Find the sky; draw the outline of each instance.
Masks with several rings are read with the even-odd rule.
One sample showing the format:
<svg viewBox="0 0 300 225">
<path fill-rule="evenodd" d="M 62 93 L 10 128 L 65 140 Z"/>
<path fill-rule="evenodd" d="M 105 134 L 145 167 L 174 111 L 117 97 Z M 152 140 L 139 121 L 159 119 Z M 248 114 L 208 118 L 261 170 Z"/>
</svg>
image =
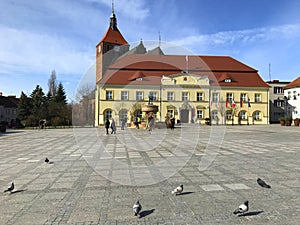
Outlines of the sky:
<svg viewBox="0 0 300 225">
<path fill-rule="evenodd" d="M 128 43 L 136 43 L 142 40 L 158 41 L 160 35 L 162 41 L 180 46 L 197 55 L 221 55 L 230 56 L 258 70 L 263 80 L 270 80 L 291 81 L 300 76 L 300 1 L 296 0 L 152 0 L 114 0 L 114 9 L 117 19 L 118 27 Z M 107 30 L 112 9 L 112 0 L 0 0 L 0 90 L 4 96 L 13 95 L 19 97 L 22 91 L 28 95 L 35 89 L 36 85 L 40 85 L 46 94 L 48 90 L 48 80 L 55 69 L 57 81 L 63 84 L 69 101 L 74 100 L 76 92 L 86 74 L 94 72 L 95 54 L 95 47 Z"/>
</svg>

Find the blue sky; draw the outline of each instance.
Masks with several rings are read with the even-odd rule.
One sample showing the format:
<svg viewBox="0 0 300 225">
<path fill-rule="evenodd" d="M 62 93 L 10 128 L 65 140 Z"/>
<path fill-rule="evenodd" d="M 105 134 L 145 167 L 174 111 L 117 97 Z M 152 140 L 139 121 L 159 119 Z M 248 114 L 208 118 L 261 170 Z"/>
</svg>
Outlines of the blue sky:
<svg viewBox="0 0 300 225">
<path fill-rule="evenodd" d="M 137 42 L 141 39 L 146 40 L 158 40 L 159 31 L 163 41 L 172 43 L 188 49 L 197 55 L 229 55 L 258 70 L 264 80 L 269 80 L 269 64 L 271 64 L 271 79 L 278 79 L 284 81 L 292 81 L 300 75 L 300 1 L 295 0 L 152 0 L 115 0 L 115 10 L 119 28 L 126 40 L 130 43 Z M 29 95 L 37 84 L 41 86 L 46 94 L 48 90 L 47 82 L 53 69 L 55 69 L 58 81 L 63 83 L 69 99 L 73 99 L 79 82 L 93 64 L 95 60 L 95 46 L 101 39 L 108 27 L 111 10 L 111 0 L 0 0 L 0 90 L 5 95 L 15 95 L 19 96 L 22 90 Z"/>
</svg>

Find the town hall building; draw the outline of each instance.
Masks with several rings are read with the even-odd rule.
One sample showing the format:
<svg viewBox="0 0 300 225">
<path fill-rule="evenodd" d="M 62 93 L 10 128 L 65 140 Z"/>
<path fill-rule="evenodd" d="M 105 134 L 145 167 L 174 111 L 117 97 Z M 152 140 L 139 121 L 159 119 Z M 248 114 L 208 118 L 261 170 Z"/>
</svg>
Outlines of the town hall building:
<svg viewBox="0 0 300 225">
<path fill-rule="evenodd" d="M 103 125 L 106 119 L 114 119 L 118 125 L 125 119 L 129 125 L 135 118 L 140 117 L 142 121 L 146 119 L 146 114 L 141 110 L 145 105 L 152 104 L 157 106 L 158 110 L 155 114 L 156 121 L 165 121 L 165 117 L 174 117 L 179 123 L 195 123 L 204 124 L 208 121 L 212 124 L 268 124 L 269 118 L 269 85 L 262 80 L 257 70 L 229 56 L 167 55 L 159 45 L 153 49 L 147 50 L 142 41 L 135 47 L 131 47 L 118 29 L 116 16 L 113 9 L 108 29 L 96 47 L 96 83 L 95 106 L 95 126 Z"/>
</svg>

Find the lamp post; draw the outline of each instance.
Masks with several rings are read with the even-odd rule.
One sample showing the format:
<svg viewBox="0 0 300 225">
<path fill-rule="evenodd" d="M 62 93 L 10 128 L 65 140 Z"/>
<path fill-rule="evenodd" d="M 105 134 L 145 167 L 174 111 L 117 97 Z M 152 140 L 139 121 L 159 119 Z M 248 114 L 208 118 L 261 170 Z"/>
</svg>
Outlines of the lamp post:
<svg viewBox="0 0 300 225">
<path fill-rule="evenodd" d="M 288 97 L 284 96 L 284 108 L 285 122 L 285 126 L 287 126 L 287 98 Z"/>
</svg>

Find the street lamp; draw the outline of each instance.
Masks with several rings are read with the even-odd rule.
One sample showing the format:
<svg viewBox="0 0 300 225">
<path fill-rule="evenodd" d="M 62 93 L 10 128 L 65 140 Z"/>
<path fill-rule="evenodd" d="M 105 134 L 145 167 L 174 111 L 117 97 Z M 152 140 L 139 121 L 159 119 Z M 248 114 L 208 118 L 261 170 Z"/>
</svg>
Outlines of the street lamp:
<svg viewBox="0 0 300 225">
<path fill-rule="evenodd" d="M 287 125 L 287 98 L 288 97 L 284 96 L 284 108 L 285 122 L 286 127 Z"/>
</svg>

